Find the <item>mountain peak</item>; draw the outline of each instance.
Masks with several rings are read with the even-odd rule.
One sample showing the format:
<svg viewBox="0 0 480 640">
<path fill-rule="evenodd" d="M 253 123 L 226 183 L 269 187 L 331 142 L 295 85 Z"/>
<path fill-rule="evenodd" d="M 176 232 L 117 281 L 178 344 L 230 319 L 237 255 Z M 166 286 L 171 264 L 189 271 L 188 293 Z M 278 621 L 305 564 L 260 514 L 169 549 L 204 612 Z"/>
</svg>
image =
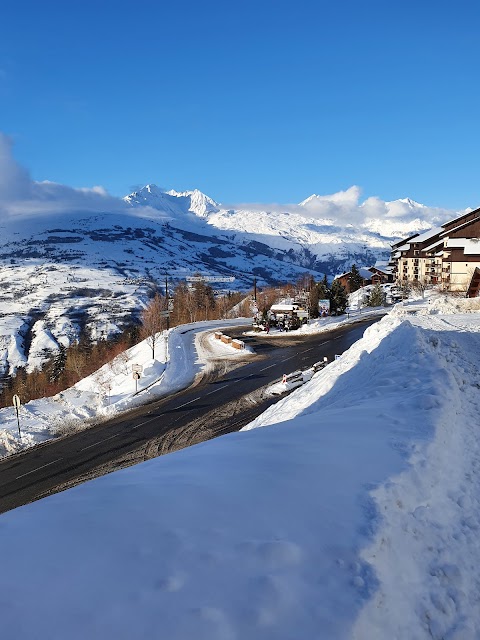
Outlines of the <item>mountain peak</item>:
<svg viewBox="0 0 480 640">
<path fill-rule="evenodd" d="M 308 204 L 317 200 L 321 197 L 315 193 L 313 194 L 304 200 L 299 203 L 299 206 L 307 206 Z"/>
<path fill-rule="evenodd" d="M 209 213 L 216 213 L 219 209 L 219 204 L 211 198 L 199 190 L 197 189 L 180 192 L 173 190 L 166 192 L 169 195 L 174 197 L 187 199 L 188 206 L 188 210 L 201 217 L 207 217 Z"/>
<path fill-rule="evenodd" d="M 399 202 L 407 205 L 412 208 L 425 208 L 425 205 L 422 204 L 412 199 L 407 197 L 408 198 L 401 198 L 391 202 Z M 391 203 L 386 203 L 389 204 Z"/>
<path fill-rule="evenodd" d="M 200 217 L 207 217 L 211 213 L 217 212 L 220 209 L 218 203 L 208 196 L 197 189 L 180 192 L 173 190 L 166 191 L 153 184 L 149 184 L 138 191 L 136 191 L 125 197 L 124 200 L 133 206 L 150 206 L 157 209 L 164 210 L 178 214 L 192 213 Z"/>
</svg>

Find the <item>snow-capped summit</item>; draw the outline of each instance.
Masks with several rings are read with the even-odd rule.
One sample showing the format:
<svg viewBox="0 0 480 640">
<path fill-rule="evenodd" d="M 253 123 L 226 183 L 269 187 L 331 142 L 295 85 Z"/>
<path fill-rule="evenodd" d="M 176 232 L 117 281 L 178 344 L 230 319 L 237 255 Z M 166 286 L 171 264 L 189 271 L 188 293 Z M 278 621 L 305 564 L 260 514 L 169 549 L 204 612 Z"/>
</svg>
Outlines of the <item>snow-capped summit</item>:
<svg viewBox="0 0 480 640">
<path fill-rule="evenodd" d="M 318 195 L 314 193 L 315 194 L 313 194 L 304 200 L 299 203 L 299 206 L 306 206 L 312 202 L 314 202 L 320 198 L 321 196 Z"/>
<path fill-rule="evenodd" d="M 201 217 L 207 217 L 209 213 L 216 213 L 219 209 L 219 204 L 211 198 L 197 189 L 190 191 L 178 192 L 172 189 L 166 192 L 168 195 L 189 200 L 189 205 L 188 210 Z"/>
<path fill-rule="evenodd" d="M 419 203 L 416 201 L 412 199 L 407 197 L 408 198 L 402 198 L 387 204 L 391 204 L 395 202 L 399 202 L 403 203 L 407 205 L 411 208 L 413 209 L 422 208 L 426 208 L 426 205 Z"/>
<path fill-rule="evenodd" d="M 211 213 L 216 213 L 219 209 L 219 205 L 211 198 L 197 189 L 181 192 L 173 190 L 165 191 L 153 184 L 149 184 L 141 189 L 130 194 L 123 199 L 133 206 L 149 206 L 159 210 L 165 211 L 176 216 L 189 213 L 189 212 L 203 218 L 207 217 Z"/>
<path fill-rule="evenodd" d="M 148 206 L 175 215 L 179 212 L 175 202 L 172 202 L 172 198 L 165 193 L 166 192 L 154 184 L 148 184 L 136 192 L 135 191 L 123 198 L 124 201 L 133 206 Z"/>
</svg>

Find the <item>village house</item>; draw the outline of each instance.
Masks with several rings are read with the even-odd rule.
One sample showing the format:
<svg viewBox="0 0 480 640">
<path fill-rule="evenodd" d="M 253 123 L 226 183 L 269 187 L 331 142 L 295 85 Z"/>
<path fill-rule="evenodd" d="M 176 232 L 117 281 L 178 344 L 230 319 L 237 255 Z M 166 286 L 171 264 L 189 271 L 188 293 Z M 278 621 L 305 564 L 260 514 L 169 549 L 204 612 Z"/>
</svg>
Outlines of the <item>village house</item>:
<svg viewBox="0 0 480 640">
<path fill-rule="evenodd" d="M 347 293 L 351 293 L 350 280 L 352 273 L 353 272 L 349 271 L 336 276 L 335 279 L 345 288 Z M 358 270 L 363 282 L 362 283 L 362 287 L 372 283 L 372 273 L 366 268 L 361 267 Z"/>
<path fill-rule="evenodd" d="M 389 283 L 394 281 L 393 274 L 389 263 L 388 265 L 377 263 L 376 265 L 368 268 L 362 267 L 358 269 L 360 275 L 362 279 L 362 286 L 373 284 L 372 285 Z M 346 289 L 347 293 L 351 293 L 350 281 L 352 273 L 353 272 L 349 271 L 335 277 L 335 280 L 339 281 L 342 286 Z"/>
</svg>

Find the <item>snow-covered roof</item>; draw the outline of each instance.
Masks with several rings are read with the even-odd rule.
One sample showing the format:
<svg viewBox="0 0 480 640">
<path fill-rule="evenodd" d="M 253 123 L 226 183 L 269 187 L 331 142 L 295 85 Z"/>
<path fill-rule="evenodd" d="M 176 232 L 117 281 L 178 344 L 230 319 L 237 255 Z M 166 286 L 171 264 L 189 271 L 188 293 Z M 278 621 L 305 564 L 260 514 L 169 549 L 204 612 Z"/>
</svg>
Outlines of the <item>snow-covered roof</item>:
<svg viewBox="0 0 480 640">
<path fill-rule="evenodd" d="M 430 251 L 439 246 L 440 245 L 441 245 L 446 241 L 443 239 L 440 240 L 426 247 L 421 251 L 425 252 Z"/>
<path fill-rule="evenodd" d="M 362 277 L 363 278 L 367 280 L 371 279 L 372 275 L 371 271 L 368 269 L 370 268 L 360 267 L 358 270 L 360 274 Z"/>
<path fill-rule="evenodd" d="M 367 269 L 369 268 L 361 267 L 357 269 L 360 275 L 363 279 L 371 279 L 371 272 Z M 334 279 L 339 279 L 343 277 L 346 277 L 351 275 L 351 271 L 350 271 L 337 275 L 336 275 Z"/>
<path fill-rule="evenodd" d="M 426 241 L 443 232 L 445 230 L 441 227 L 437 227 L 429 230 L 418 236 L 411 240 L 409 244 L 415 243 L 421 243 Z"/>
<path fill-rule="evenodd" d="M 454 248 L 463 248 L 465 255 L 480 255 L 480 238 L 447 238 L 445 244 L 447 249 Z"/>
<path fill-rule="evenodd" d="M 372 270 L 376 270 L 381 272 L 387 275 L 391 273 L 391 267 L 383 263 L 379 264 L 376 264 L 372 267 L 369 268 L 370 272 Z"/>
<path fill-rule="evenodd" d="M 460 216 L 458 216 L 444 223 L 442 226 L 445 227 L 455 222 L 463 219 L 470 214 L 475 211 L 479 211 L 480 213 L 480 209 L 475 210 L 471 209 L 472 210 L 468 210 Z"/>
</svg>

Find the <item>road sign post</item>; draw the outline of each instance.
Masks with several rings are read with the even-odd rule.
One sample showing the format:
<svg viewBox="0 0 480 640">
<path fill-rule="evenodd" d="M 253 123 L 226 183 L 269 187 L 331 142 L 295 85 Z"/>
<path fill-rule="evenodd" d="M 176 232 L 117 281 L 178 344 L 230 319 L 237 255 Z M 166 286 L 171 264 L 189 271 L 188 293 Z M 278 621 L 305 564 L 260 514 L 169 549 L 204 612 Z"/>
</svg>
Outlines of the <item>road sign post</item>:
<svg viewBox="0 0 480 640">
<path fill-rule="evenodd" d="M 138 390 L 138 380 L 140 379 L 141 375 L 138 371 L 134 371 L 133 373 L 133 377 L 135 381 L 135 391 L 137 394 Z"/>
<path fill-rule="evenodd" d="M 21 439 L 20 425 L 19 420 L 19 409 L 21 405 L 21 402 L 19 396 L 15 394 L 12 399 L 13 405 L 15 407 L 18 427 L 19 437 Z"/>
</svg>

